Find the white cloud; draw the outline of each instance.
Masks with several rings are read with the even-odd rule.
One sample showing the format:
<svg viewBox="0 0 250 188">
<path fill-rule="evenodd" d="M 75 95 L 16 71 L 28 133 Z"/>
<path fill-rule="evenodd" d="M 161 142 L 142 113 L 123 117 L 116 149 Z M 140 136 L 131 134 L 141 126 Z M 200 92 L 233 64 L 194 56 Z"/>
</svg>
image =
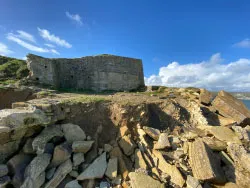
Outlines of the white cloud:
<svg viewBox="0 0 250 188">
<path fill-rule="evenodd" d="M 46 40 L 56 44 L 63 47 L 70 48 L 72 47 L 72 45 L 68 43 L 68 42 L 64 40 L 59 38 L 60 37 L 53 35 L 55 34 L 50 34 L 50 32 L 48 30 L 44 29 L 42 29 L 38 28 L 38 29 L 40 36 Z"/>
<path fill-rule="evenodd" d="M 195 87 L 206 88 L 210 90 L 220 90 L 222 89 L 230 91 L 250 91 L 250 59 L 239 59 L 234 62 L 224 63 L 219 53 L 212 55 L 208 61 L 203 61 L 198 63 L 180 64 L 177 62 L 173 62 L 169 64 L 165 67 L 161 67 L 158 75 L 152 75 L 147 78 L 145 76 L 145 81 L 146 85 L 160 85 L 174 87 L 187 87 L 191 86 Z"/>
<path fill-rule="evenodd" d="M 46 44 L 43 45 L 50 47 L 51 48 L 55 48 L 55 46 L 51 44 L 46 43 Z"/>
<path fill-rule="evenodd" d="M 4 44 L 0 42 L 0 55 L 1 55 L 5 56 L 10 54 L 14 52 L 13 51 L 9 50 L 7 46 Z"/>
<path fill-rule="evenodd" d="M 82 19 L 80 15 L 78 14 L 71 14 L 68 12 L 66 12 L 66 16 L 73 21 L 75 21 L 77 24 L 82 25 L 83 23 L 82 24 Z"/>
<path fill-rule="evenodd" d="M 8 33 L 7 35 L 7 39 L 14 42 L 27 49 L 31 51 L 43 53 L 51 53 L 58 54 L 58 52 L 56 52 L 53 50 L 51 50 L 46 48 L 42 48 L 26 42 L 22 40 L 19 38 L 18 37 L 18 36 L 11 33 Z"/>
<path fill-rule="evenodd" d="M 236 47 L 246 48 L 250 48 L 250 39 L 247 38 L 243 40 L 233 45 Z"/>
<path fill-rule="evenodd" d="M 60 55 L 60 54 L 57 50 L 53 49 L 50 49 L 51 52 L 55 54 Z"/>
<path fill-rule="evenodd" d="M 20 30 L 19 30 L 16 32 L 20 34 L 15 36 L 17 37 L 34 43 L 36 42 L 34 37 L 32 37 L 34 36 L 24 31 Z"/>
</svg>

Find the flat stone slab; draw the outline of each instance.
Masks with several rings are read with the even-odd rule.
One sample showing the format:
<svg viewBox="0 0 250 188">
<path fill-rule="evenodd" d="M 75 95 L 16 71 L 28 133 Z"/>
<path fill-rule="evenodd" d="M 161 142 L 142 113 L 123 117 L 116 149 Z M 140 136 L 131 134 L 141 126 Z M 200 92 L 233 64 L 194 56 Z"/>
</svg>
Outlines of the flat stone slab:
<svg viewBox="0 0 250 188">
<path fill-rule="evenodd" d="M 62 124 L 61 126 L 64 133 L 64 135 L 68 143 L 73 143 L 75 141 L 84 141 L 86 139 L 86 135 L 85 133 L 78 125 L 72 124 L 68 123 L 70 124 Z"/>
<path fill-rule="evenodd" d="M 149 176 L 142 173 L 130 172 L 129 175 L 130 180 L 132 188 L 165 188 L 165 185 L 156 180 Z"/>
<path fill-rule="evenodd" d="M 92 146 L 94 142 L 95 141 L 74 141 L 72 145 L 72 148 L 73 152 L 77 152 L 86 153 L 89 151 Z"/>
<path fill-rule="evenodd" d="M 111 179 L 111 180 L 116 178 L 117 177 L 118 163 L 118 158 L 116 157 L 114 158 L 109 159 L 109 160 L 105 174 L 107 177 Z"/>
<path fill-rule="evenodd" d="M 123 151 L 127 156 L 129 156 L 134 153 L 134 148 L 135 150 L 136 145 L 132 139 L 128 136 L 124 136 L 120 139 L 119 144 L 119 145 Z"/>
<path fill-rule="evenodd" d="M 70 144 L 66 142 L 65 142 L 62 144 L 58 145 L 55 147 L 53 157 L 51 162 L 50 167 L 56 167 L 58 166 L 67 160 L 71 157 L 72 149 Z"/>
<path fill-rule="evenodd" d="M 143 129 L 147 135 L 154 139 L 154 140 L 158 140 L 160 135 L 160 131 L 157 129 L 150 127 L 144 126 Z"/>
<path fill-rule="evenodd" d="M 166 133 L 161 133 L 157 142 L 154 146 L 154 149 L 159 149 L 170 148 L 171 146 L 171 145 L 168 139 L 168 134 Z"/>
</svg>

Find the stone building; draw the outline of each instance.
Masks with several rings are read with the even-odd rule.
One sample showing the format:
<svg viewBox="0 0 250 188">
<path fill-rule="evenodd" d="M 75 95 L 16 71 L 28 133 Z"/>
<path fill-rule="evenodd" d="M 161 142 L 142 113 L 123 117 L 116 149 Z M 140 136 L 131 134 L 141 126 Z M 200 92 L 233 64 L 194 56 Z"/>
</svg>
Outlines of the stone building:
<svg viewBox="0 0 250 188">
<path fill-rule="evenodd" d="M 30 74 L 29 78 L 43 84 L 54 86 L 56 88 L 67 88 L 98 91 L 109 90 L 121 91 L 126 90 L 132 90 L 144 86 L 144 78 L 142 61 L 139 59 L 116 56 L 112 55 L 108 55 L 86 56 L 87 57 L 69 59 L 63 58 L 45 58 L 31 54 L 27 54 L 27 64 L 30 71 Z"/>
</svg>

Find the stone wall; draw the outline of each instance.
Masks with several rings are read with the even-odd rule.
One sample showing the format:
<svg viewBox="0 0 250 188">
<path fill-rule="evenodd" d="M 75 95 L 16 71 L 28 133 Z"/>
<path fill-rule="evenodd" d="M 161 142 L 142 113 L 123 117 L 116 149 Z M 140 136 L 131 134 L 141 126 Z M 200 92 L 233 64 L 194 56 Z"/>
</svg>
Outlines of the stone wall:
<svg viewBox="0 0 250 188">
<path fill-rule="evenodd" d="M 136 89 L 144 85 L 144 76 L 143 72 L 142 61 L 138 59 L 117 56 L 109 55 L 88 56 L 86 57 L 70 59 L 61 58 L 55 59 L 44 58 L 36 55 L 29 54 L 27 57 L 27 61 L 28 67 L 31 72 L 30 75 L 30 79 L 35 80 L 43 84 L 46 84 L 54 86 L 57 88 L 69 88 L 100 91 L 105 90 L 129 90 Z"/>
</svg>

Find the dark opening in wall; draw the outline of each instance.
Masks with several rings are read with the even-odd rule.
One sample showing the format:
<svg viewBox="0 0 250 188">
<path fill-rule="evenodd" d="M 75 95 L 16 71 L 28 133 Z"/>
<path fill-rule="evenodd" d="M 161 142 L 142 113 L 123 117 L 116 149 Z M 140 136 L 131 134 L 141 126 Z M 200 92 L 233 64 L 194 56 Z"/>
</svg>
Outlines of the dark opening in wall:
<svg viewBox="0 0 250 188">
<path fill-rule="evenodd" d="M 47 68 L 46 64 L 45 67 L 46 68 Z"/>
<path fill-rule="evenodd" d="M 73 75 L 71 75 L 72 80 L 73 79 Z"/>
<path fill-rule="evenodd" d="M 37 76 L 36 78 L 37 82 L 39 79 Z"/>
<path fill-rule="evenodd" d="M 90 77 L 91 76 L 86 77 L 89 79 Z"/>
</svg>

